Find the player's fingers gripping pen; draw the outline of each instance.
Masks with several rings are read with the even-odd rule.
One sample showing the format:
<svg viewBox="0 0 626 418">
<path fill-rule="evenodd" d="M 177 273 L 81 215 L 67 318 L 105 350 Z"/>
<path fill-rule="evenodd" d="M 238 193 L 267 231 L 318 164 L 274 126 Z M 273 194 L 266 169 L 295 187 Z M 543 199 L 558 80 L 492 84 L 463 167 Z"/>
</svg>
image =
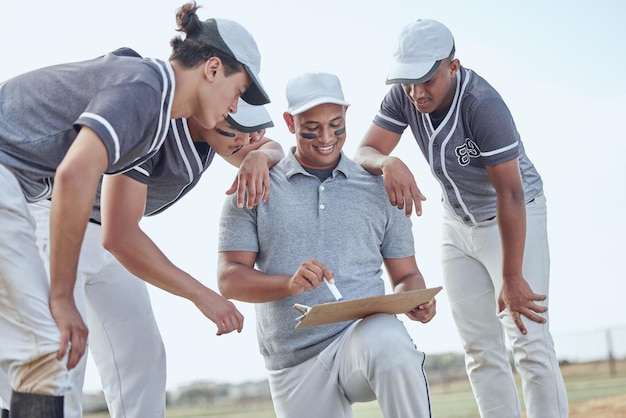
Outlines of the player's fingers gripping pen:
<svg viewBox="0 0 626 418">
<path fill-rule="evenodd" d="M 329 279 L 325 278 L 324 277 L 324 281 L 332 294 L 337 301 L 341 301 L 344 299 L 342 295 L 337 288 L 332 278 L 332 283 Z"/>
</svg>

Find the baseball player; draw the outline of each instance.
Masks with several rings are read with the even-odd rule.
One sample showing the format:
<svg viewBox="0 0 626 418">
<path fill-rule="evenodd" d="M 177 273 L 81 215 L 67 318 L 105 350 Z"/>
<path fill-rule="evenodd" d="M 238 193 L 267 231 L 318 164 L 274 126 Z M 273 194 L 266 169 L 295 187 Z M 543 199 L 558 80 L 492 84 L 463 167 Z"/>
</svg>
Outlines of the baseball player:
<svg viewBox="0 0 626 418">
<path fill-rule="evenodd" d="M 482 418 L 521 417 L 521 410 L 504 340 L 506 334 L 512 347 L 516 368 L 520 374 L 528 417 L 568 417 L 568 405 L 566 393 L 548 326 L 547 299 L 549 280 L 549 259 L 546 226 L 546 206 L 541 177 L 527 156 L 509 110 L 497 92 L 476 73 L 461 66 L 455 57 L 454 39 L 448 28 L 434 20 L 421 19 L 405 26 L 401 32 L 387 80 L 392 86 L 382 102 L 379 112 L 357 151 L 356 160 L 372 173 L 383 175 L 391 202 L 411 215 L 413 204 L 420 215 L 422 196 L 409 169 L 397 158 L 389 156 L 408 125 L 442 189 L 444 211 L 442 256 L 444 283 L 456 325 L 465 351 L 467 370 Z"/>
<path fill-rule="evenodd" d="M 12 389 L 10 408 L 12 418 L 63 417 L 63 396 L 70 386 L 68 370 L 75 367 L 85 350 L 87 330 L 73 298 L 80 248 L 102 173 L 117 174 L 148 161 L 166 141 L 170 119 L 194 116 L 203 127 L 212 128 L 230 112 L 235 113 L 239 96 L 256 105 L 270 101 L 258 79 L 260 58 L 255 41 L 245 28 L 233 21 L 209 19 L 203 22 L 196 16 L 196 3 L 187 3 L 177 13 L 179 28 L 187 37 L 172 40 L 173 53 L 169 61 L 123 57 L 110 54 L 87 61 L 48 67 L 18 76 L 0 84 L 0 261 L 0 367 L 9 376 Z M 207 317 L 218 324 L 220 334 L 242 328 L 242 317 L 234 305 L 189 276 L 180 273 L 167 276 L 155 284 L 171 292 L 192 299 Z M 36 243 L 35 226 L 26 203 L 50 199 L 50 283 Z M 123 203 L 127 197 L 112 188 L 101 197 L 103 206 Z M 151 255 L 159 250 L 153 246 L 143 250 Z M 222 101 L 214 100 L 218 91 Z"/>
<path fill-rule="evenodd" d="M 111 418 L 124 417 L 165 416 L 166 374 L 165 351 L 152 310 L 145 282 L 132 274 L 109 252 L 102 247 L 102 217 L 100 211 L 100 193 L 98 193 L 82 246 L 74 297 L 80 312 L 87 322 L 90 330 L 89 346 L 100 375 Z M 240 99 L 237 113 L 229 115 L 212 130 L 204 129 L 193 118 L 172 120 L 166 141 L 157 154 L 148 161 L 124 173 L 146 191 L 128 194 L 144 198 L 136 207 L 145 207 L 143 216 L 151 216 L 162 212 L 180 199 L 196 185 L 217 154 L 233 165 L 242 168 L 228 194 L 240 189 L 237 198 L 251 207 L 257 203 L 253 199 L 266 200 L 268 191 L 269 168 L 282 158 L 282 148 L 275 142 L 262 137 L 265 129 L 274 125 L 264 106 L 252 106 Z M 65 418 L 82 417 L 82 393 L 86 364 L 85 355 L 76 367 L 70 371 L 72 386 L 65 399 Z M 37 243 L 47 268 L 49 257 L 49 200 L 28 205 L 37 223 Z M 245 190 L 262 190 L 265 194 L 250 193 L 250 200 L 244 202 Z M 7 390 L 3 390 L 4 377 L 0 372 L 0 396 L 7 396 Z M 128 213 L 115 214 L 115 220 L 128 217 Z M 117 54 L 130 52 L 117 50 Z M 133 230 L 140 232 L 138 224 Z"/>
</svg>

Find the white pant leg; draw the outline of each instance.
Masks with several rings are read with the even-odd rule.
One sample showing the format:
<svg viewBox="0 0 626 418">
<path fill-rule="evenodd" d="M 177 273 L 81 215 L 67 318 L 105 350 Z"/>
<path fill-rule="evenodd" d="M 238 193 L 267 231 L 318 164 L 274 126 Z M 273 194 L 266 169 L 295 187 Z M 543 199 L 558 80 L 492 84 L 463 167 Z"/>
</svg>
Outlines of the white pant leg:
<svg viewBox="0 0 626 418">
<path fill-rule="evenodd" d="M 424 370 L 425 354 L 417 349 L 401 321 L 393 315 L 378 314 L 364 318 L 345 336 L 336 355 L 335 364 L 338 369 L 339 381 L 347 398 L 352 402 L 366 402 L 377 398 L 384 417 L 389 418 L 399 417 L 408 418 L 431 418 L 431 409 L 428 383 Z"/>
<path fill-rule="evenodd" d="M 5 370 L 0 369 L 0 410 L 4 409 L 8 410 L 10 405 L 11 389 L 10 381 L 8 375 L 3 371 Z"/>
<path fill-rule="evenodd" d="M 89 341 L 90 351 L 100 375 L 107 404 L 112 418 L 128 418 L 165 417 L 166 373 L 165 350 L 155 320 L 145 282 L 132 275 L 107 251 L 102 246 L 101 226 L 89 222 L 82 244 L 75 293 L 76 304 L 89 326 Z M 65 399 L 65 418 L 82 418 L 82 391 L 86 366 L 86 355 L 79 365 L 70 372 L 73 388 Z M 45 261 L 49 261 L 49 202 L 45 201 L 30 206 L 38 225 L 38 243 Z"/>
<path fill-rule="evenodd" d="M 540 324 L 521 316 L 528 331 L 526 335 L 521 334 L 507 310 L 499 314 L 510 342 L 514 357 L 516 369 L 520 375 L 528 418 L 563 418 L 568 416 L 568 404 L 567 395 L 549 327 L 549 311 L 541 315 L 546 319 L 546 324 Z M 527 226 L 523 265 L 523 275 L 535 293 L 549 295 L 549 280 L 550 262 L 547 232 L 547 216 L 546 199 L 542 194 L 526 206 Z M 501 260 L 493 260 L 492 265 L 493 275 L 501 275 Z M 542 302 L 535 302 L 539 305 L 548 306 L 548 299 Z"/>
<path fill-rule="evenodd" d="M 277 371 L 270 371 L 270 386 L 277 417 L 320 417 L 347 418 L 353 416 L 351 404 L 355 402 L 365 402 L 377 399 L 385 417 L 424 418 L 431 416 L 428 386 L 423 369 L 424 354 L 417 350 L 401 322 L 393 316 L 381 314 L 368 317 L 350 327 L 319 355 L 297 366 Z"/>
<path fill-rule="evenodd" d="M 90 350 L 100 375 L 111 418 L 126 418 L 165 417 L 166 389 L 166 360 L 164 347 L 152 309 L 146 283 L 130 273 L 113 255 L 103 249 L 101 245 L 101 228 L 94 224 L 94 236 L 90 238 L 97 243 L 99 252 L 106 267 L 86 282 L 86 287 L 88 324 L 90 328 Z"/>
<path fill-rule="evenodd" d="M 58 396 L 63 396 L 69 387 L 68 373 L 65 364 L 66 359 L 59 361 L 55 359 L 60 343 L 60 334 L 49 308 L 49 285 L 46 272 L 36 245 L 35 224 L 29 212 L 21 189 L 15 177 L 6 167 L 0 165 L 0 257 L 0 333 L 2 340 L 0 347 L 0 366 L 9 377 L 12 389 L 19 392 Z"/>
<path fill-rule="evenodd" d="M 329 370 L 319 361 L 319 357 L 314 357 L 295 366 L 279 370 L 269 370 L 269 385 L 275 412 L 277 418 L 318 418 L 322 417 L 345 418 L 353 418 L 352 406 L 338 385 L 338 376 L 332 376 Z M 331 349 L 335 342 L 326 349 Z"/>
<path fill-rule="evenodd" d="M 494 284 L 493 280 L 484 264 L 478 260 L 474 249 L 476 228 L 462 224 L 453 214 L 444 209 L 442 236 L 442 261 L 444 288 L 448 297 L 453 318 L 465 352 L 466 369 L 479 410 L 482 418 L 520 418 L 521 409 L 504 339 L 504 332 L 497 316 L 496 296 L 501 284 Z M 482 228 L 484 233 L 498 234 L 495 219 Z M 483 246 L 480 250 L 492 254 L 491 249 Z"/>
<path fill-rule="evenodd" d="M 463 340 L 472 342 L 469 348 L 481 344 L 492 349 L 496 342 L 488 342 L 504 330 L 512 348 L 516 368 L 521 377 L 527 414 L 529 418 L 546 417 L 568 417 L 567 395 L 549 329 L 549 323 L 539 324 L 522 317 L 528 333 L 523 336 L 506 310 L 497 314 L 496 301 L 502 285 L 502 263 L 501 242 L 496 220 L 486 222 L 474 227 L 461 224 L 447 213 L 444 217 L 444 259 L 444 281 L 451 303 L 454 318 Z M 513 384 L 512 376 L 506 379 L 501 373 L 494 375 L 494 367 L 501 369 L 504 365 L 501 358 L 488 352 L 474 354 L 466 348 L 466 355 L 472 359 L 468 361 L 468 372 L 482 417 L 498 417 L 521 416 L 512 414 L 514 402 L 519 403 L 517 396 L 513 399 L 512 389 L 506 389 L 506 397 L 501 392 Z M 527 206 L 527 232 L 523 270 L 524 276 L 535 293 L 548 295 L 549 281 L 549 256 L 547 236 L 545 196 L 539 196 Z M 460 302 L 476 286 L 481 287 L 489 281 L 493 284 L 490 312 L 481 308 L 489 299 Z M 458 287 L 465 270 L 466 283 L 465 287 Z M 499 318 L 500 324 L 496 327 L 493 316 Z M 473 312 L 480 312 L 480 316 L 471 317 Z M 537 304 L 547 306 L 547 300 Z M 499 335 L 498 346 L 502 339 Z M 454 249 L 454 241 L 458 247 Z M 544 315 L 548 321 L 548 313 Z"/>
<path fill-rule="evenodd" d="M 28 205 L 30 211 L 36 223 L 36 229 L 37 245 L 46 270 L 47 275 L 49 278 L 50 271 L 49 267 L 50 261 L 50 201 L 45 200 Z M 82 357 L 76 367 L 69 371 L 69 375 L 71 386 L 64 399 L 64 412 L 65 418 L 82 418 L 82 394 L 88 354 L 86 353 Z M 84 285 L 85 281 L 85 276 L 81 272 L 81 259 L 79 258 L 78 272 L 75 284 L 74 293 L 75 304 L 85 323 L 87 322 L 86 313 Z"/>
</svg>

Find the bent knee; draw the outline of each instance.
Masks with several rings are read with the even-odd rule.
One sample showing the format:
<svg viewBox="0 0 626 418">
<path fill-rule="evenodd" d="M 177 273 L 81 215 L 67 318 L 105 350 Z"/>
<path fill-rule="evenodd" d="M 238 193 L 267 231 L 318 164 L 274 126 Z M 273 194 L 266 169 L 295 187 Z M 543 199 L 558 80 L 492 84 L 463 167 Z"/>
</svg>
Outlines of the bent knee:
<svg viewBox="0 0 626 418">
<path fill-rule="evenodd" d="M 352 337 L 357 344 L 361 346 L 364 351 L 380 351 L 390 353 L 404 349 L 409 349 L 414 352 L 416 347 L 401 321 L 393 315 L 385 314 L 375 314 L 365 318 L 356 326 Z"/>
</svg>

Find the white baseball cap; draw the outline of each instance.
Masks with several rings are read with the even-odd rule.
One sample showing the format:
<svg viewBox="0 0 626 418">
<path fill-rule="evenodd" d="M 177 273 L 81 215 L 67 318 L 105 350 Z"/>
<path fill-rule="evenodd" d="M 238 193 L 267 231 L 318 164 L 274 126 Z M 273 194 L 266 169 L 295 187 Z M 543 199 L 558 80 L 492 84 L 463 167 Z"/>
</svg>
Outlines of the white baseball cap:
<svg viewBox="0 0 626 418">
<path fill-rule="evenodd" d="M 328 103 L 337 104 L 345 106 L 351 105 L 345 100 L 340 82 L 336 75 L 322 72 L 311 72 L 302 74 L 293 78 L 288 82 L 286 90 L 286 96 L 288 104 L 287 112 L 292 115 L 296 115 L 304 112 L 318 105 Z"/>
<path fill-rule="evenodd" d="M 420 84 L 429 80 L 437 70 L 442 60 L 450 56 L 454 51 L 454 39 L 450 30 L 440 22 L 429 19 L 420 19 L 405 26 L 400 33 L 393 56 L 393 62 L 386 79 L 386 84 L 404 83 L 409 84 Z"/>
<path fill-rule="evenodd" d="M 250 86 L 241 97 L 247 102 L 254 105 L 261 105 L 269 103 L 270 99 L 261 82 L 258 75 L 260 71 L 261 57 L 256 42 L 250 33 L 240 24 L 232 20 L 211 18 L 203 22 L 199 31 L 189 36 L 192 39 L 206 43 L 230 55 L 243 65 L 245 69 L 252 81 Z"/>
<path fill-rule="evenodd" d="M 246 102 L 240 98 L 237 107 L 237 112 L 226 117 L 226 121 L 234 128 L 241 132 L 247 133 L 256 132 L 274 126 L 274 124 L 268 112 L 263 105 L 255 106 Z"/>
</svg>

